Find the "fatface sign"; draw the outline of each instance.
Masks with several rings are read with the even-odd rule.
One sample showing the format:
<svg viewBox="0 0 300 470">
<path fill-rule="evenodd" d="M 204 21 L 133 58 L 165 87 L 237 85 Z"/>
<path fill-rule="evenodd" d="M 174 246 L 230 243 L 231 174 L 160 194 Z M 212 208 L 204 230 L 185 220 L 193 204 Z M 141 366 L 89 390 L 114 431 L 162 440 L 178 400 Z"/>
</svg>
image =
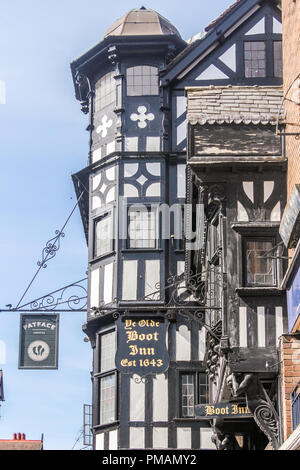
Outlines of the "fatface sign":
<svg viewBox="0 0 300 470">
<path fill-rule="evenodd" d="M 118 330 L 117 351 L 115 360 L 117 369 L 122 373 L 136 374 L 142 377 L 151 374 L 155 375 L 163 373 L 168 369 L 169 363 L 169 358 L 166 343 L 166 334 L 168 323 L 162 319 L 152 318 L 130 318 L 119 318 L 117 324 Z"/>
<path fill-rule="evenodd" d="M 195 413 L 196 417 L 205 417 L 209 418 L 224 417 L 251 417 L 252 415 L 247 406 L 239 403 L 220 403 L 216 404 L 211 404 L 195 405 Z"/>
<path fill-rule="evenodd" d="M 20 329 L 19 365 L 20 369 L 58 369 L 58 343 L 59 321 L 59 315 L 55 314 L 48 315 L 44 314 L 40 315 L 34 314 L 21 314 Z"/>
</svg>

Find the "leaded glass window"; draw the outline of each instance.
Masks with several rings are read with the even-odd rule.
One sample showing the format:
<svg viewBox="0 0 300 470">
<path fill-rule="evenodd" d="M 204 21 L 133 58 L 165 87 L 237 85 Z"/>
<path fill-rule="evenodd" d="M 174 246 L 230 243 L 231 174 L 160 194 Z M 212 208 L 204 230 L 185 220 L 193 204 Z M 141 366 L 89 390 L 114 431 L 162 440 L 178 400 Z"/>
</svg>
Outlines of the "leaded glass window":
<svg viewBox="0 0 300 470">
<path fill-rule="evenodd" d="M 110 370 L 115 369 L 115 365 L 116 343 L 116 334 L 114 330 L 109 333 L 103 334 L 100 341 L 101 344 L 100 349 L 100 373 L 106 372 Z"/>
<path fill-rule="evenodd" d="M 195 378 L 194 374 L 182 374 L 181 381 L 181 388 L 182 410 L 182 417 L 194 417 L 195 393 L 195 384 L 194 380 Z"/>
<path fill-rule="evenodd" d="M 131 96 L 158 95 L 158 72 L 157 67 L 150 66 L 146 65 L 142 65 L 129 68 L 128 67 L 126 76 L 127 84 L 127 95 Z"/>
<path fill-rule="evenodd" d="M 108 212 L 96 220 L 95 224 L 94 247 L 94 256 L 97 257 L 105 255 L 113 250 L 113 223 L 112 212 Z"/>
<path fill-rule="evenodd" d="M 99 111 L 111 104 L 116 103 L 116 83 L 114 78 L 115 72 L 110 72 L 105 75 L 97 82 L 95 92 L 95 112 Z"/>
<path fill-rule="evenodd" d="M 109 375 L 105 376 L 100 379 L 100 424 L 107 424 L 115 421 L 116 419 L 116 373 Z"/>
<path fill-rule="evenodd" d="M 156 226 L 156 211 L 151 210 L 147 207 L 139 209 L 133 210 L 129 210 L 129 228 L 128 232 L 129 236 L 129 248 L 156 248 L 157 233 Z"/>
<path fill-rule="evenodd" d="M 274 286 L 276 283 L 276 274 L 273 249 L 274 247 L 274 240 L 271 238 L 247 238 L 244 243 L 245 276 L 246 286 Z"/>
<path fill-rule="evenodd" d="M 116 400 L 117 396 L 117 374 L 115 366 L 116 342 L 116 330 L 111 330 L 99 335 L 99 363 L 97 377 L 99 381 L 99 424 L 108 424 L 115 421 L 117 418 Z"/>
<path fill-rule="evenodd" d="M 245 77 L 249 78 L 256 77 L 266 77 L 266 45 L 264 41 L 255 41 L 251 42 L 244 42 L 244 57 L 245 73 Z"/>
<path fill-rule="evenodd" d="M 282 41 L 274 41 L 273 45 L 274 61 L 274 76 L 277 77 L 281 77 L 283 76 L 282 67 Z"/>
</svg>

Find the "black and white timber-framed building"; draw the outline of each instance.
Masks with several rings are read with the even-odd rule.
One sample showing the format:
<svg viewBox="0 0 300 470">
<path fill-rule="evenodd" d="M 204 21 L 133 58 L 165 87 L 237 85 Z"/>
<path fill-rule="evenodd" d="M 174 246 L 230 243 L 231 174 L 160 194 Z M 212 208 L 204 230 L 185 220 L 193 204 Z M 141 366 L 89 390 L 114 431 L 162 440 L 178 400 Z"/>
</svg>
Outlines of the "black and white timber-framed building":
<svg viewBox="0 0 300 470">
<path fill-rule="evenodd" d="M 89 250 L 88 314 L 85 329 L 94 352 L 92 377 L 93 391 L 93 432 L 95 449 L 157 448 L 184 449 L 232 448 L 261 449 L 280 440 L 278 389 L 277 339 L 286 329 L 286 311 L 284 297 L 278 287 L 284 268 L 278 230 L 282 209 L 285 205 L 285 161 L 282 138 L 275 131 L 280 128 L 281 85 L 282 81 L 280 9 L 275 1 L 240 0 L 207 28 L 205 33 L 187 44 L 173 25 L 154 11 L 143 8 L 130 11 L 108 29 L 102 41 L 71 64 L 76 95 L 89 119 L 90 150 L 88 166 L 73 176 L 76 194 L 81 197 L 79 204 Z M 168 325 L 167 342 L 169 362 L 166 372 L 141 376 L 121 373 L 116 370 L 117 325 L 120 319 L 158 318 Z M 200 416 L 197 410 L 206 403 L 233 403 L 250 408 L 251 415 L 218 419 Z M 256 390 L 263 415 L 268 417 L 270 430 L 254 410 L 252 390 Z M 161 207 L 172 208 L 169 227 Z M 183 212 L 186 201 L 190 208 Z"/>
</svg>

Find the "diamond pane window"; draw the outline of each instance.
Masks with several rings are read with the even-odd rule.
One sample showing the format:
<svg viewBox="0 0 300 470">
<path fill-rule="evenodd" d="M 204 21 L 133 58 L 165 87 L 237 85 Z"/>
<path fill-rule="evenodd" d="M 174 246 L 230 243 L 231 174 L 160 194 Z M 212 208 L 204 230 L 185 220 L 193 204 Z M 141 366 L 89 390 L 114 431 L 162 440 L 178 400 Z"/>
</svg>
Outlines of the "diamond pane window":
<svg viewBox="0 0 300 470">
<path fill-rule="evenodd" d="M 244 42 L 244 59 L 245 73 L 245 77 L 249 78 L 256 77 L 266 77 L 266 47 L 265 42 L 261 41 L 257 41 L 253 42 Z"/>
<path fill-rule="evenodd" d="M 127 84 L 127 95 L 130 96 L 158 95 L 158 73 L 157 68 L 152 66 L 143 65 L 129 68 L 128 67 L 126 76 Z"/>
</svg>

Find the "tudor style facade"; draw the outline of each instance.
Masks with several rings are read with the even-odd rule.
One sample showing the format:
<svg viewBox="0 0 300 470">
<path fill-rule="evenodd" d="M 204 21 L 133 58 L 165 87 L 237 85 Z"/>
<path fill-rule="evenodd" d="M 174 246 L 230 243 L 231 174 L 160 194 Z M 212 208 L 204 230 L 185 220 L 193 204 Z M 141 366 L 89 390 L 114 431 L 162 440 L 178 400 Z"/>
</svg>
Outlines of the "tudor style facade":
<svg viewBox="0 0 300 470">
<path fill-rule="evenodd" d="M 226 380 L 234 371 L 259 373 L 273 400 L 276 386 L 276 359 L 276 339 L 285 329 L 285 305 L 277 285 L 283 269 L 281 260 L 261 262 L 262 272 L 253 272 L 255 253 L 273 253 L 277 242 L 280 211 L 285 203 L 284 196 L 276 201 L 277 187 L 284 187 L 285 161 L 280 139 L 273 132 L 274 119 L 281 94 L 281 21 L 276 2 L 244 0 L 238 2 L 207 29 L 205 36 L 187 45 L 172 24 L 150 9 L 133 10 L 111 26 L 100 43 L 71 64 L 77 99 L 81 100 L 83 112 L 89 113 L 90 153 L 88 166 L 73 177 L 89 248 L 89 287 L 87 323 L 85 329 L 94 351 L 93 372 L 93 423 L 94 449 L 137 448 L 212 448 L 212 421 L 195 416 L 197 405 L 232 399 Z M 167 344 L 170 362 L 167 372 L 142 378 L 117 372 L 114 359 L 117 345 L 116 321 L 118 317 L 135 319 L 157 317 L 168 324 Z M 214 440 L 220 449 L 220 435 L 233 435 L 237 446 L 245 448 L 263 448 L 267 441 L 252 419 L 240 419 L 227 422 L 230 429 L 220 430 Z M 195 208 L 185 214 L 186 250 L 173 215 L 187 200 Z M 219 102 L 222 102 L 221 114 L 230 110 L 240 122 L 220 123 Z M 173 208 L 170 225 L 166 230 L 161 212 L 161 205 Z M 260 115 L 252 120 L 240 118 L 246 109 Z M 242 365 L 233 370 L 226 362 Z M 189 239 L 189 231 L 196 232 L 195 239 Z M 260 139 L 259 144 L 253 138 L 253 133 Z M 186 160 L 188 153 L 188 162 L 186 186 Z M 251 363 L 251 370 L 241 366 Z M 252 86 L 257 92 L 253 99 Z"/>
</svg>

